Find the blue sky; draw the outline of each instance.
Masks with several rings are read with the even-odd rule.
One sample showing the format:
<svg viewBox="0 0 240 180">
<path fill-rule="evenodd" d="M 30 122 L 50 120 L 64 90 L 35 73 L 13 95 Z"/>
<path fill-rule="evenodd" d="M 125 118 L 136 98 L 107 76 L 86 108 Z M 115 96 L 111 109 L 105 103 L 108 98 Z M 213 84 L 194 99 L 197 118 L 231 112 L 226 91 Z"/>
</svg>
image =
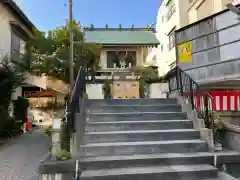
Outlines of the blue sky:
<svg viewBox="0 0 240 180">
<path fill-rule="evenodd" d="M 106 23 L 111 27 L 118 27 L 119 24 L 122 24 L 122 27 L 130 27 L 132 23 L 137 27 L 146 27 L 146 24 L 150 24 L 156 20 L 158 8 L 160 7 L 161 0 L 73 0 L 74 9 L 73 14 L 75 19 L 79 21 L 84 26 L 90 26 L 90 24 L 94 24 L 95 27 L 104 27 Z M 68 0 L 15 0 L 17 3 L 33 23 L 41 30 L 48 30 L 60 25 L 64 24 L 68 16 L 68 8 L 63 5 L 68 3 Z"/>
</svg>

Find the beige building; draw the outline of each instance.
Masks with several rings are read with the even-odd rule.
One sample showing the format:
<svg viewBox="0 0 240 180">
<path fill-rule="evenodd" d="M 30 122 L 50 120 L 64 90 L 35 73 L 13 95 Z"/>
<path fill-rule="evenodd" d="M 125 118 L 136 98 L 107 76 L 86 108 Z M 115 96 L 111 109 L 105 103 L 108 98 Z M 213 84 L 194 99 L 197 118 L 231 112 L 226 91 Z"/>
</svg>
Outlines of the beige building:
<svg viewBox="0 0 240 180">
<path fill-rule="evenodd" d="M 163 2 L 159 9 L 158 14 L 156 28 L 157 33 L 156 35 L 160 42 L 160 44 L 158 47 L 156 58 L 157 60 L 157 64 L 159 67 L 159 75 L 163 75 L 175 66 L 176 58 L 174 44 L 175 43 L 174 39 L 174 32 L 175 30 L 214 14 L 219 12 L 227 8 L 226 5 L 227 3 L 232 2 L 237 5 L 240 1 L 238 0 L 231 1 L 227 0 L 163 0 Z"/>
<path fill-rule="evenodd" d="M 24 13 L 13 0 L 9 0 L 5 1 L 0 1 L 0 59 L 7 55 L 12 63 L 17 64 L 24 64 L 22 57 L 25 52 L 25 47 L 26 41 L 34 36 L 34 29 L 36 28 L 33 24 Z M 65 93 L 68 92 L 68 86 L 61 81 L 57 80 L 52 80 L 45 76 L 33 76 L 26 72 L 26 76 L 25 85 L 16 89 L 13 99 L 15 99 L 20 96 L 24 95 L 23 90 L 25 87 L 38 87 L 44 89 L 50 89 L 58 91 Z"/>
</svg>

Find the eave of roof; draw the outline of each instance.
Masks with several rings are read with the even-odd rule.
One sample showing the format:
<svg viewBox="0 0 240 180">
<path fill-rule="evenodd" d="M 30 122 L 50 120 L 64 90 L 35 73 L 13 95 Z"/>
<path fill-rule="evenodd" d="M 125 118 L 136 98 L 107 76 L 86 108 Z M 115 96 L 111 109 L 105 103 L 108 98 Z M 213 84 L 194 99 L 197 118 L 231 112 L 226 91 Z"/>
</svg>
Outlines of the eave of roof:
<svg viewBox="0 0 240 180">
<path fill-rule="evenodd" d="M 35 25 L 34 25 L 24 13 L 19 7 L 13 0 L 0 0 L 0 3 L 2 3 L 8 6 L 13 12 L 13 14 L 14 12 L 19 19 L 20 17 L 20 19 L 24 24 L 26 26 L 31 30 L 32 33 L 34 29 L 36 29 Z"/>
<path fill-rule="evenodd" d="M 133 47 L 131 46 L 138 47 L 142 47 L 146 46 L 147 47 L 151 46 L 156 47 L 160 44 L 158 43 L 153 43 L 149 44 L 151 43 L 140 44 L 134 43 L 136 44 L 132 43 L 134 44 L 116 44 L 118 43 L 110 44 L 99 44 L 95 43 L 98 45 L 101 45 L 103 47 Z"/>
<path fill-rule="evenodd" d="M 131 28 L 125 29 L 111 28 L 113 29 L 102 29 L 104 28 L 100 29 L 85 30 L 85 39 L 87 43 L 94 43 L 99 44 L 103 46 L 147 46 L 151 45 L 156 46 L 160 44 L 155 35 L 151 30 L 142 29 L 140 28 L 136 30 Z"/>
</svg>

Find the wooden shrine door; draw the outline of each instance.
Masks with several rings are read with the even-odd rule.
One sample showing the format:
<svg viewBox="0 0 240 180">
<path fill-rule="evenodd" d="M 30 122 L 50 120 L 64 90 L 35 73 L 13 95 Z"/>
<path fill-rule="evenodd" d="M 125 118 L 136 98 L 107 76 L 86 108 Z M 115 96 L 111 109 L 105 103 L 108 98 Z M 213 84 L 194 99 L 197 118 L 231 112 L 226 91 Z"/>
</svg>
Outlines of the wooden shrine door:
<svg viewBox="0 0 240 180">
<path fill-rule="evenodd" d="M 139 98 L 139 83 L 138 81 L 128 80 L 114 80 L 112 86 L 112 93 L 113 99 L 128 99 Z"/>
</svg>

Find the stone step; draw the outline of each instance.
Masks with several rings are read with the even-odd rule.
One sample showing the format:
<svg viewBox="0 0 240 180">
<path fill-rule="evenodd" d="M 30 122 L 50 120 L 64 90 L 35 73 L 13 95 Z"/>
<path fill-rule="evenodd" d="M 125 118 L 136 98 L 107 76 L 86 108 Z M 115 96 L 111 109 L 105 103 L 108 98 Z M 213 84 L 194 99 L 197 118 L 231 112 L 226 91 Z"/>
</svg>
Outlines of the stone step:
<svg viewBox="0 0 240 180">
<path fill-rule="evenodd" d="M 183 112 L 127 112 L 123 113 L 91 113 L 90 116 L 90 120 L 93 121 L 97 122 L 102 121 L 127 121 L 127 120 L 131 121 L 138 120 L 136 121 L 147 120 L 166 120 L 183 119 L 187 119 L 187 114 Z"/>
<path fill-rule="evenodd" d="M 219 172 L 218 175 L 218 177 L 209 179 L 205 179 L 208 180 L 239 180 L 223 172 Z"/>
<path fill-rule="evenodd" d="M 217 169 L 210 165 L 173 165 L 171 166 L 159 166 L 137 167 L 118 168 L 114 169 L 105 169 L 95 170 L 83 171 L 82 175 L 81 176 L 81 180 L 116 180 L 114 179 L 121 180 L 134 180 L 132 179 L 140 180 L 144 180 L 148 179 L 153 180 L 197 180 L 209 178 L 215 178 L 219 175 Z"/>
<path fill-rule="evenodd" d="M 207 144 L 203 141 L 199 139 L 195 140 L 183 140 L 161 141 L 156 141 L 134 142 L 126 142 L 104 143 L 95 143 L 84 145 L 81 146 L 80 150 L 80 154 L 83 156 L 110 156 L 125 155 L 146 154 L 172 153 L 178 153 L 199 152 L 207 152 L 208 148 Z"/>
<path fill-rule="evenodd" d="M 147 120 L 145 121 L 126 121 L 98 122 L 88 122 L 85 129 L 86 132 L 102 132 L 117 131 L 144 130 L 158 130 L 177 129 L 191 129 L 193 128 L 193 124 L 191 120 L 170 120 L 166 121 L 162 120 L 154 120 L 156 121 L 151 120 Z"/>
<path fill-rule="evenodd" d="M 177 165 L 198 164 L 205 164 L 214 165 L 214 157 L 213 153 L 207 152 L 201 152 L 199 153 L 178 153 L 156 154 L 141 154 L 137 155 L 115 156 L 111 156 L 89 157 L 85 157 L 81 158 L 80 163 L 81 168 L 88 170 L 104 169 L 111 168 L 137 167 L 142 166 L 156 166 Z"/>
<path fill-rule="evenodd" d="M 173 104 L 165 105 L 115 105 L 97 106 L 92 106 L 91 108 L 91 112 L 94 113 L 103 113 L 101 112 L 108 113 L 114 113 L 119 112 L 117 113 L 134 112 L 181 112 L 181 105 Z"/>
<path fill-rule="evenodd" d="M 167 130 L 145 130 L 125 131 L 127 130 L 121 131 L 116 131 L 100 132 L 89 132 L 85 134 L 84 139 L 84 143 L 98 143 L 117 142 L 132 142 L 149 141 L 149 140 L 153 141 L 174 140 L 182 140 L 199 139 L 200 137 L 200 132 L 194 129 L 169 129 Z M 98 127 L 96 127 L 96 130 L 98 130 Z"/>
<path fill-rule="evenodd" d="M 94 104 L 95 105 L 101 106 L 102 105 L 139 105 L 156 104 L 177 104 L 177 99 L 173 98 L 163 98 L 155 99 L 149 98 L 146 98 L 142 99 L 114 99 L 108 100 L 96 99 L 92 99 L 88 101 L 88 103 L 90 106 Z"/>
</svg>

